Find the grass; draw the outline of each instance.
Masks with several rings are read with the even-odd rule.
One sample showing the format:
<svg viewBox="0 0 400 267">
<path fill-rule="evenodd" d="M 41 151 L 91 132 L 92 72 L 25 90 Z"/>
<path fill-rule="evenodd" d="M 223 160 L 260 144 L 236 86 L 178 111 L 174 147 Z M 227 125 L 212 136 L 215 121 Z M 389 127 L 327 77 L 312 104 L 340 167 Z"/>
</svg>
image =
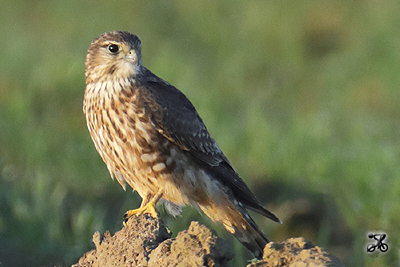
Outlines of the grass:
<svg viewBox="0 0 400 267">
<path fill-rule="evenodd" d="M 5 266 L 36 266 L 71 265 L 86 251 L 91 248 L 90 239 L 94 231 L 116 230 L 121 227 L 121 216 L 126 210 L 139 205 L 140 199 L 134 194 L 122 190 L 116 182 L 112 182 L 89 137 L 82 112 L 85 52 L 90 42 L 103 32 L 118 29 L 134 32 L 142 39 L 144 63 L 151 70 L 183 91 L 194 103 L 210 131 L 235 167 L 252 188 L 266 188 L 258 194 L 281 217 L 288 217 L 284 225 L 276 225 L 259 218 L 259 222 L 271 238 L 278 241 L 291 237 L 294 230 L 299 235 L 308 236 L 318 244 L 334 251 L 338 246 L 346 248 L 339 253 L 347 266 L 393 266 L 399 262 L 400 180 L 400 141 L 399 98 L 400 70 L 398 1 L 260 1 L 199 1 L 192 3 L 181 1 L 109 1 L 102 3 L 94 1 L 20 1 L 1 2 L 0 100 L 0 262 Z M 384 230 L 390 237 L 390 252 L 380 257 L 369 257 L 364 251 L 366 231 Z M 303 229 L 287 215 L 300 199 L 307 199 L 316 210 L 315 216 Z M 200 219 L 229 239 L 222 229 L 188 209 L 180 220 L 166 217 L 168 224 L 175 232 L 187 228 L 191 219 Z M 243 266 L 247 257 L 238 243 L 233 243 L 237 253 L 235 265 Z"/>
</svg>

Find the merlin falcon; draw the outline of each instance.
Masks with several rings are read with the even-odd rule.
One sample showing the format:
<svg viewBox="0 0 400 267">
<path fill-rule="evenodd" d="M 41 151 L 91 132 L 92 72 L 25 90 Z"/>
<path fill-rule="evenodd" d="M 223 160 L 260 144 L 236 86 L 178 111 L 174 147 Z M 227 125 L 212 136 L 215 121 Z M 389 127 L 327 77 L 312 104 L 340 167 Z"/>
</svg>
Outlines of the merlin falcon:
<svg viewBox="0 0 400 267">
<path fill-rule="evenodd" d="M 125 214 L 127 218 L 145 213 L 149 213 L 156 217 L 157 213 L 155 205 L 161 198 L 177 210 L 182 206 L 190 205 L 202 211 L 215 222 L 219 222 L 243 244 L 256 258 L 261 258 L 264 247 L 269 241 L 250 216 L 248 210 L 254 211 L 276 222 L 280 222 L 276 216 L 263 207 L 234 169 L 216 142 L 211 136 L 193 105 L 181 91 L 157 76 L 143 66 L 141 55 L 141 42 L 136 35 L 123 31 L 113 31 L 104 34 L 94 40 L 89 47 L 86 58 L 85 67 L 86 86 L 83 109 L 90 134 L 96 148 L 106 165 L 112 177 L 115 177 L 124 189 L 126 184 L 132 187 L 143 199 L 140 207 Z"/>
</svg>

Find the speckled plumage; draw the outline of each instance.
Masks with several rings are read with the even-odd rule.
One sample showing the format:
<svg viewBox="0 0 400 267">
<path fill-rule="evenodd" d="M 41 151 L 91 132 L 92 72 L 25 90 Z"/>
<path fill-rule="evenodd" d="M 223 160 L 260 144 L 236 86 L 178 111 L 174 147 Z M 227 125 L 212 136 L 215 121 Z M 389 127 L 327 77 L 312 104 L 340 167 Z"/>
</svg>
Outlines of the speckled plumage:
<svg viewBox="0 0 400 267">
<path fill-rule="evenodd" d="M 97 150 L 106 164 L 111 176 L 115 176 L 119 183 L 125 188 L 125 183 L 129 184 L 143 198 L 142 207 L 158 194 L 164 199 L 178 206 L 191 205 L 200 209 L 214 221 L 221 223 L 258 258 L 262 256 L 262 250 L 268 240 L 251 218 L 246 209 L 255 211 L 275 221 L 280 221 L 274 215 L 262 207 L 254 195 L 234 170 L 214 139 L 210 135 L 191 102 L 177 89 L 152 73 L 141 64 L 141 41 L 134 35 L 120 30 L 104 34 L 93 41 L 88 50 L 86 61 L 86 87 L 83 108 L 90 133 Z"/>
</svg>

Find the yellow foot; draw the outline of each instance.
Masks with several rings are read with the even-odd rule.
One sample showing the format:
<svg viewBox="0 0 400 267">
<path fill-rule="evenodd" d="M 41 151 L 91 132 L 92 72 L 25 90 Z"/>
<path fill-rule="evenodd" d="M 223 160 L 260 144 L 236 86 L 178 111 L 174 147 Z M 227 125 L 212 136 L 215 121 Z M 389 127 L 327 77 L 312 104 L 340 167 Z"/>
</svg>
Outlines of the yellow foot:
<svg viewBox="0 0 400 267">
<path fill-rule="evenodd" d="M 149 202 L 144 206 L 137 208 L 139 209 L 132 210 L 128 210 L 124 215 L 124 220 L 127 221 L 130 217 L 135 216 L 133 215 L 139 216 L 146 213 L 151 215 L 152 217 L 157 218 L 158 218 L 157 211 L 155 207 L 155 203 Z"/>
<path fill-rule="evenodd" d="M 158 217 L 157 211 L 155 207 L 155 206 L 159 200 L 162 196 L 163 192 L 162 190 L 159 190 L 156 195 L 150 198 L 150 197 L 147 198 L 143 200 L 141 207 L 137 208 L 139 209 L 131 210 L 127 211 L 124 215 L 124 226 L 126 226 L 126 223 L 129 218 L 135 215 L 135 216 L 139 216 L 146 213 L 151 215 L 152 217 L 157 219 Z M 148 198 L 149 199 L 151 200 L 147 202 Z M 145 202 L 147 204 L 143 205 Z"/>
</svg>

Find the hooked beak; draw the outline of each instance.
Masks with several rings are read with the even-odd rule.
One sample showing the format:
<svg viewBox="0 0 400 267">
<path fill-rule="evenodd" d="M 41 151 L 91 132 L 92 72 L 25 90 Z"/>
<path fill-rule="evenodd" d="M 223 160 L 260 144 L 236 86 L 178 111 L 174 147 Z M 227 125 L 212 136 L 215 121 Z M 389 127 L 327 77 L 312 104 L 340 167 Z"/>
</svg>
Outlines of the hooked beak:
<svg viewBox="0 0 400 267">
<path fill-rule="evenodd" d="M 125 57 L 127 61 L 132 63 L 137 64 L 139 63 L 139 58 L 135 50 L 134 49 L 130 49 L 132 50 L 129 50 Z"/>
</svg>

